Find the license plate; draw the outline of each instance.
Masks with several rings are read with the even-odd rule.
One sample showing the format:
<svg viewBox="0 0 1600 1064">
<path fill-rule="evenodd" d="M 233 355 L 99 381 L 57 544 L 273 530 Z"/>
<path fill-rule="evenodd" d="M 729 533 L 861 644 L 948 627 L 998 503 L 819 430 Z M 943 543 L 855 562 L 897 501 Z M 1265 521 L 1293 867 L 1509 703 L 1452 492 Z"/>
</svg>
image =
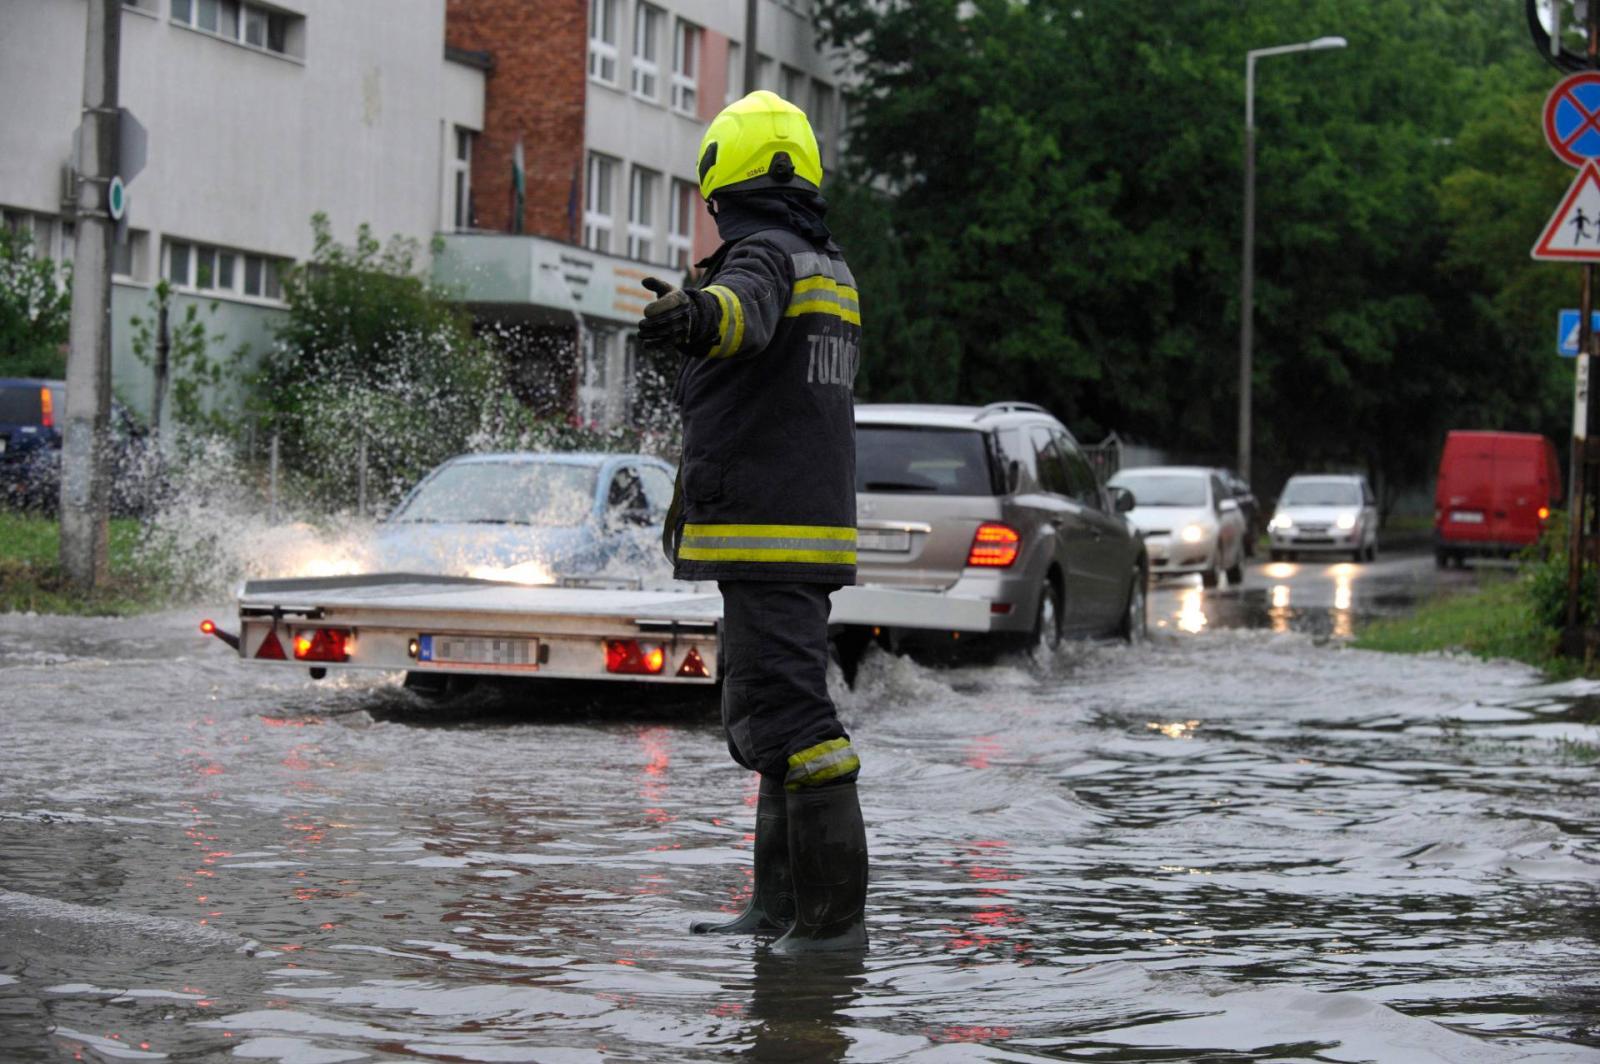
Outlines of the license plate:
<svg viewBox="0 0 1600 1064">
<path fill-rule="evenodd" d="M 1484 520 L 1484 515 L 1480 512 L 1468 511 L 1452 511 L 1449 516 L 1451 521 L 1459 523 L 1481 524 Z"/>
<path fill-rule="evenodd" d="M 439 634 L 421 634 L 418 641 L 418 661 L 443 665 L 470 665 L 538 669 L 538 643 L 537 639 Z"/>
<path fill-rule="evenodd" d="M 909 530 L 889 530 L 859 529 L 858 533 L 857 548 L 861 551 L 892 552 L 908 552 L 911 546 Z"/>
</svg>

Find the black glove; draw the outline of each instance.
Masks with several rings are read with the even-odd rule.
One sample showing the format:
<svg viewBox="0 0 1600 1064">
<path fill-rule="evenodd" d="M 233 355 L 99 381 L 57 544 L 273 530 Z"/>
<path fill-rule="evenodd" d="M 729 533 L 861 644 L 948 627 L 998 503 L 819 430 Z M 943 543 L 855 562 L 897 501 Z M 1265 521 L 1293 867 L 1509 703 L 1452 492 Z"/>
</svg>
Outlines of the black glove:
<svg viewBox="0 0 1600 1064">
<path fill-rule="evenodd" d="M 655 278 L 645 278 L 641 284 L 658 297 L 645 307 L 645 317 L 639 322 L 638 333 L 641 343 L 647 348 L 682 350 L 696 333 L 698 313 L 697 302 L 685 291 Z"/>
</svg>

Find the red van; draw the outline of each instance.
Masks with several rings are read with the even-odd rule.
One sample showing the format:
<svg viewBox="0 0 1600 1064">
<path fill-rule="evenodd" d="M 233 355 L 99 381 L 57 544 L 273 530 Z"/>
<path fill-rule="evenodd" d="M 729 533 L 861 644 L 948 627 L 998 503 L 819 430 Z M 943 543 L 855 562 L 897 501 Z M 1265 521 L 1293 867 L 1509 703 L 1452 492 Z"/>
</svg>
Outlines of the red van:
<svg viewBox="0 0 1600 1064">
<path fill-rule="evenodd" d="M 1548 520 L 1552 508 L 1562 502 L 1563 488 L 1557 453 L 1551 441 L 1540 434 L 1459 430 L 1448 433 L 1439 467 L 1435 507 L 1435 554 L 1438 565 L 1461 564 L 1466 555 L 1509 555 L 1537 541 Z"/>
</svg>

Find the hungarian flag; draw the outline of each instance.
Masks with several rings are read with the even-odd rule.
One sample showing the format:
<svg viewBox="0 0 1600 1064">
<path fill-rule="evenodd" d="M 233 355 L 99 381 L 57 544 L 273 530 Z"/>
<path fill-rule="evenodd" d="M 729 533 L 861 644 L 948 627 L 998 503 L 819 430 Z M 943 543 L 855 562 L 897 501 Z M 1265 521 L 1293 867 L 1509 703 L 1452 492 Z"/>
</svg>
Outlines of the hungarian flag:
<svg viewBox="0 0 1600 1064">
<path fill-rule="evenodd" d="M 515 144 L 512 157 L 512 232 L 521 234 L 524 230 L 525 184 L 525 169 L 523 139 L 519 136 Z"/>
</svg>

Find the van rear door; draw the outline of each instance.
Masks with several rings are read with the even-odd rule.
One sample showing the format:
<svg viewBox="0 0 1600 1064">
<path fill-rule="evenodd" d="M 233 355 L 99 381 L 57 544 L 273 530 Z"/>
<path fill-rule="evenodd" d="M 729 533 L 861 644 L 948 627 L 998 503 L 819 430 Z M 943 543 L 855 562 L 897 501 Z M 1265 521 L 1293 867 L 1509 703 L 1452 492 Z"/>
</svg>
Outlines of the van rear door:
<svg viewBox="0 0 1600 1064">
<path fill-rule="evenodd" d="M 1543 456 L 1536 440 L 1531 437 L 1507 437 L 1494 441 L 1494 481 L 1488 520 L 1491 541 L 1503 544 L 1527 544 L 1537 540 L 1539 529 L 1537 509 L 1544 504 L 1547 493 L 1542 483 Z"/>
<path fill-rule="evenodd" d="M 1494 539 L 1490 526 L 1496 472 L 1494 439 L 1482 433 L 1452 432 L 1447 438 L 1440 466 L 1436 503 L 1439 514 L 1439 532 L 1444 541 L 1465 542 L 1486 542 Z"/>
</svg>

